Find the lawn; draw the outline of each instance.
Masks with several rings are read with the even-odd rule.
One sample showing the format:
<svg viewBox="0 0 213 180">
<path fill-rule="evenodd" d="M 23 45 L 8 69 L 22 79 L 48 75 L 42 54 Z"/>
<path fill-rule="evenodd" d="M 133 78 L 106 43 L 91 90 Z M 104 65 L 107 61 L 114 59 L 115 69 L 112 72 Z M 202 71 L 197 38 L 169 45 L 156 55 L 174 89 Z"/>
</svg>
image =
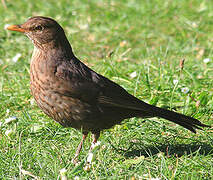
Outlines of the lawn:
<svg viewBox="0 0 213 180">
<path fill-rule="evenodd" d="M 195 134 L 163 119 L 156 118 L 144 119 L 134 118 L 126 120 L 121 125 L 117 125 L 111 129 L 103 131 L 100 138 L 101 145 L 96 154 L 96 158 L 88 169 L 84 168 L 92 138 L 89 136 L 80 155 L 78 165 L 74 166 L 71 160 L 82 137 L 81 132 L 71 128 L 64 128 L 45 115 L 36 105 L 30 93 L 29 86 L 29 68 L 33 45 L 25 36 L 19 33 L 6 31 L 4 27 L 8 24 L 17 24 L 22 23 L 29 17 L 37 15 L 48 16 L 57 20 L 63 27 L 77 57 L 90 67 L 99 73 L 118 83 L 132 94 L 146 102 L 192 116 L 209 125 L 213 124 L 213 2 L 206 0 L 170 0 L 166 1 L 160 0 L 125 0 L 121 1 L 111 0 L 98 0 L 88 1 L 84 0 L 34 1 L 22 1 L 2 0 L 0 4 L 0 122 L 0 179 L 61 179 L 60 171 L 65 168 L 67 179 L 162 179 L 213 179 L 213 129 L 200 130 Z"/>
</svg>

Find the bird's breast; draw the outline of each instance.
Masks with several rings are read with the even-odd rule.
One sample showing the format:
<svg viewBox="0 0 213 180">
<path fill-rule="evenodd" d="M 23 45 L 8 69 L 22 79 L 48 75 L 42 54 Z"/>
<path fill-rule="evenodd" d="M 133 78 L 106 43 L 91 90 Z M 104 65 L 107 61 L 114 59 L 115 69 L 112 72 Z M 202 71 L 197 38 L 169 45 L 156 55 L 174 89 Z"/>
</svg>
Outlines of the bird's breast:
<svg viewBox="0 0 213 180">
<path fill-rule="evenodd" d="M 63 85 L 55 76 L 54 72 L 54 68 L 48 67 L 47 62 L 37 54 L 34 54 L 30 67 L 30 86 L 31 92 L 35 99 L 39 107 L 49 116 L 64 126 L 70 126 L 79 129 L 84 125 L 80 123 L 85 119 L 87 119 L 91 112 L 90 109 L 90 105 L 82 102 L 78 99 L 67 96 L 63 93 Z"/>
<path fill-rule="evenodd" d="M 59 96 L 53 94 L 52 92 L 54 88 L 53 86 L 54 84 L 54 75 L 48 68 L 44 58 L 37 52 L 34 51 L 31 62 L 30 69 L 30 86 L 31 92 L 35 99 L 38 105 L 46 114 L 50 116 L 54 119 L 58 119 L 55 114 L 58 114 L 53 112 L 55 107 L 56 107 L 54 104 L 58 103 Z"/>
</svg>

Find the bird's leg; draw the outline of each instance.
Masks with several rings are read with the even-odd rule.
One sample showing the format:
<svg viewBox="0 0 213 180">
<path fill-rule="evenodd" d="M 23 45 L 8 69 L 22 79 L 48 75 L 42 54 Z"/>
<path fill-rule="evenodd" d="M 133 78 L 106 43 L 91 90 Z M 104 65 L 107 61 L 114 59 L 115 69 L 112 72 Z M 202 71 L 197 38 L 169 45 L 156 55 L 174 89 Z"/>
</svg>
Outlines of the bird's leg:
<svg viewBox="0 0 213 180">
<path fill-rule="evenodd" d="M 97 141 L 100 136 L 100 131 L 96 132 L 92 132 L 92 140 L 93 138 L 92 144 L 90 148 L 90 152 L 91 152 L 97 142 Z"/>
<path fill-rule="evenodd" d="M 72 160 L 72 161 L 75 165 L 77 163 L 77 159 L 81 150 L 85 139 L 87 138 L 88 134 L 89 133 L 85 132 L 84 131 L 82 139 L 80 143 L 81 144 L 79 144 L 74 157 Z"/>
</svg>

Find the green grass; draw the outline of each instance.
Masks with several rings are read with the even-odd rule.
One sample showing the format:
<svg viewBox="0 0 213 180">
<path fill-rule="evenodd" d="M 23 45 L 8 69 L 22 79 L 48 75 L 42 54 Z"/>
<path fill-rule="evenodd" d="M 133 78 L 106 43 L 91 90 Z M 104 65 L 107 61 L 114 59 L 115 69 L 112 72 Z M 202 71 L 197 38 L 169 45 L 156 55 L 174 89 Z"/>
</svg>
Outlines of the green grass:
<svg viewBox="0 0 213 180">
<path fill-rule="evenodd" d="M 102 145 L 93 164 L 89 171 L 85 171 L 81 165 L 77 169 L 71 162 L 77 146 L 81 139 L 81 133 L 71 128 L 63 128 L 45 115 L 41 111 L 32 101 L 29 88 L 29 67 L 33 46 L 31 42 L 20 33 L 4 31 L 5 24 L 15 24 L 22 23 L 29 17 L 35 15 L 41 15 L 53 17 L 63 26 L 70 41 L 77 57 L 96 71 L 118 83 L 131 93 L 143 100 L 161 107 L 168 108 L 194 117 L 209 125 L 213 124 L 213 49 L 212 45 L 213 39 L 213 2 L 206 0 L 173 0 L 168 1 L 158 0 L 150 0 L 142 1 L 138 0 L 126 1 L 94 0 L 89 3 L 85 0 L 62 1 L 6 1 L 7 9 L 0 5 L 0 113 L 1 120 L 0 133 L 0 179 L 32 179 L 33 175 L 41 179 L 58 179 L 60 175 L 60 170 L 66 167 L 68 180 L 78 176 L 82 179 L 149 179 L 153 178 L 166 179 L 213 179 L 213 130 L 209 129 L 193 134 L 179 126 L 162 119 L 155 118 L 143 120 L 136 118 L 125 120 L 123 124 L 103 132 L 100 138 Z M 80 162 L 84 162 L 90 146 L 91 136 L 86 141 L 80 157 Z M 5 125 L 5 119 L 16 115 L 17 120 Z M 11 60 L 18 52 L 22 55 L 16 63 Z M 185 59 L 184 69 L 180 72 L 179 61 Z M 186 95 L 180 91 L 184 87 L 188 87 L 190 91 Z M 131 79 L 130 75 L 133 72 L 137 72 L 137 77 Z M 13 133 L 8 137 L 4 133 L 11 129 Z M 212 59 L 208 64 L 202 61 L 206 58 Z M 172 81 L 178 79 L 179 83 L 175 86 Z M 28 171 L 29 175 L 23 174 L 21 170 Z"/>
</svg>

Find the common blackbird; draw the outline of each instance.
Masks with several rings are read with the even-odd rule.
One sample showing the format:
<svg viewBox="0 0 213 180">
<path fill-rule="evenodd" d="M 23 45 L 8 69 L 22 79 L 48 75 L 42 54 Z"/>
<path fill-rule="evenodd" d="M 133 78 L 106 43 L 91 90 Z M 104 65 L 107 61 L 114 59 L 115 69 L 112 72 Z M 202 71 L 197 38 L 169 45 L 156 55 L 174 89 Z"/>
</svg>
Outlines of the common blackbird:
<svg viewBox="0 0 213 180">
<path fill-rule="evenodd" d="M 71 47 L 65 35 L 63 28 L 53 19 L 46 17 L 37 16 L 29 18 L 25 23 L 18 25 L 12 25 L 7 28 L 9 30 L 21 32 L 29 37 L 34 45 L 34 49 L 30 66 L 30 86 L 31 92 L 40 108 L 50 117 L 65 127 L 72 127 L 76 129 L 81 130 L 83 134 L 83 138 L 78 147 L 74 159 L 77 157 L 81 150 L 83 143 L 89 132 L 91 132 L 93 136 L 93 143 L 96 143 L 100 135 L 100 131 L 110 128 L 115 125 L 120 123 L 125 119 L 133 117 L 147 118 L 152 117 L 160 117 L 168 120 L 180 125 L 189 130 L 195 133 L 197 129 L 201 129 L 201 127 L 211 127 L 202 123 L 198 120 L 192 117 L 168 110 L 157 107 L 146 103 L 133 96 L 120 86 L 107 78 L 95 72 L 84 64 L 74 55 Z"/>
</svg>

